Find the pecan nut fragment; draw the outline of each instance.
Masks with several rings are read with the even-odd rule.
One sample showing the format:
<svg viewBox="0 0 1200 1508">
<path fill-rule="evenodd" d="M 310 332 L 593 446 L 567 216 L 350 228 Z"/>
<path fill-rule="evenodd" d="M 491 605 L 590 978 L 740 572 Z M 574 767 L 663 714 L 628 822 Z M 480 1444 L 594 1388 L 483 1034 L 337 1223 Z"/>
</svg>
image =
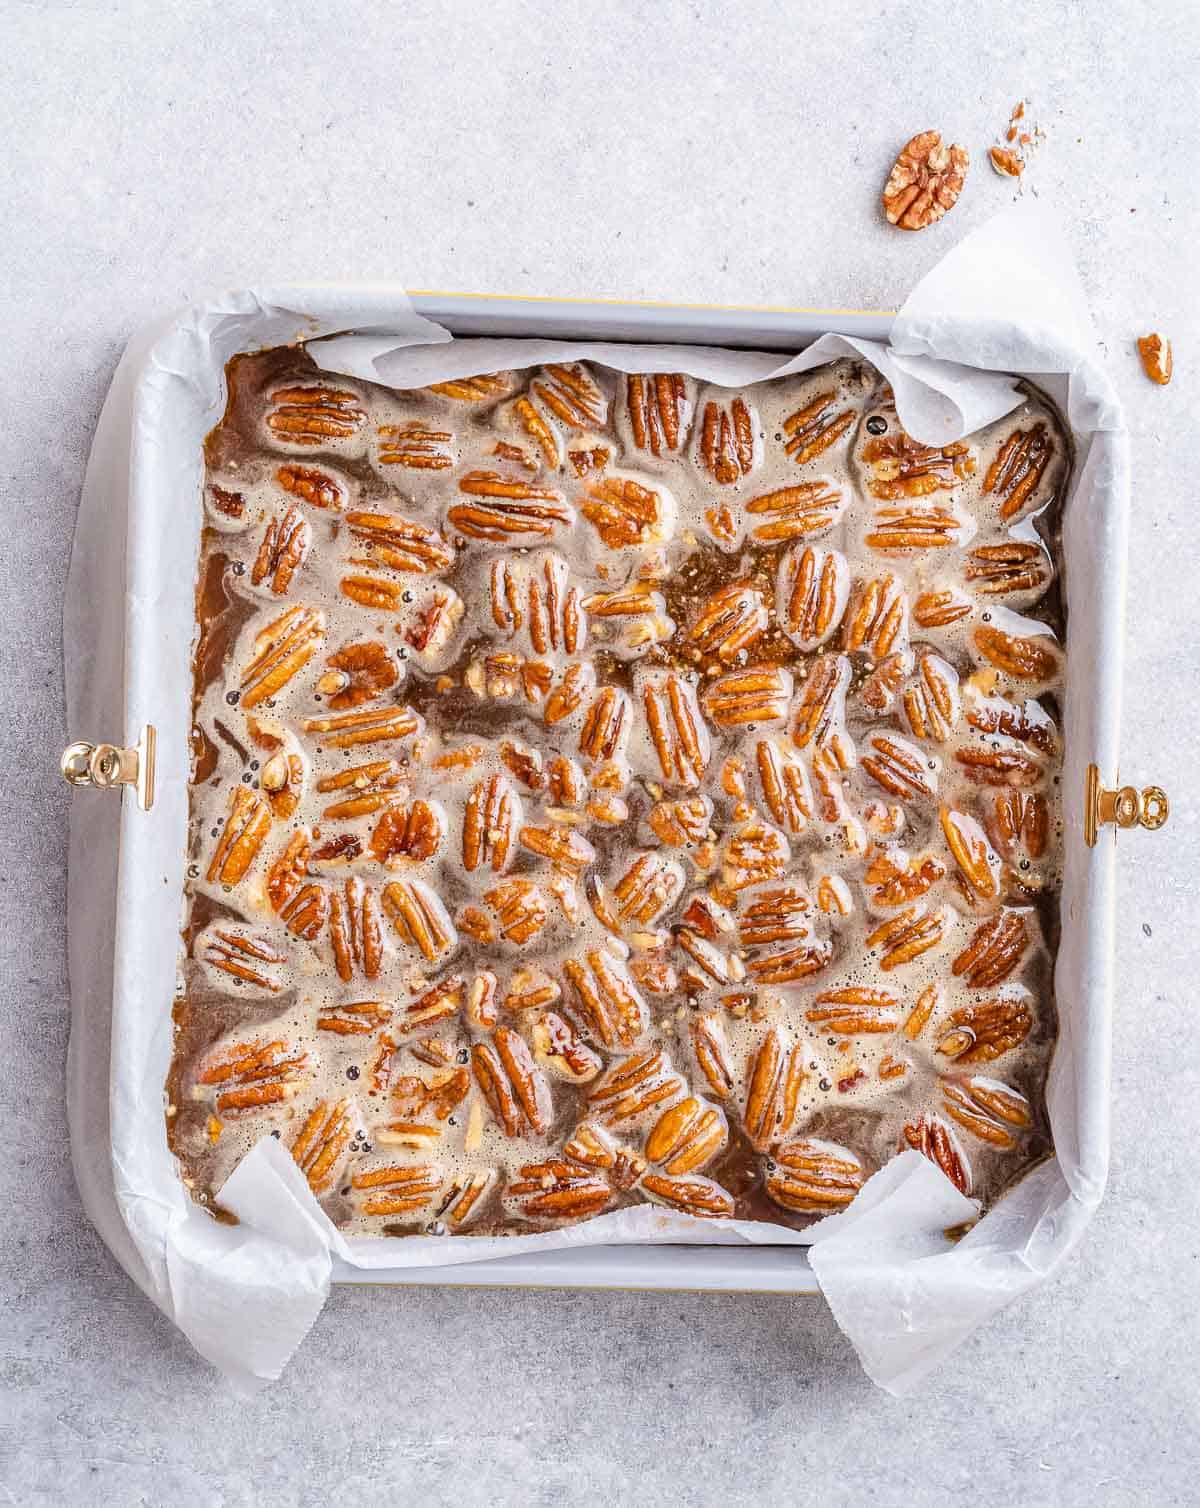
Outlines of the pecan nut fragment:
<svg viewBox="0 0 1200 1508">
<path fill-rule="evenodd" d="M 615 1195 L 606 1177 L 557 1158 L 551 1158 L 544 1162 L 522 1166 L 516 1179 L 510 1181 L 504 1193 L 505 1206 L 513 1215 L 532 1221 L 574 1221 L 589 1218 L 602 1212 L 614 1202 Z"/>
<path fill-rule="evenodd" d="M 464 977 L 460 974 L 451 974 L 436 982 L 405 1007 L 398 1024 L 398 1030 L 407 1034 L 426 1030 L 459 1016 L 467 996 Z"/>
<path fill-rule="evenodd" d="M 248 710 L 275 696 L 316 654 L 324 638 L 326 622 L 324 613 L 320 610 L 297 605 L 269 623 L 253 639 L 253 658 L 243 671 L 240 679 L 242 708 Z"/>
<path fill-rule="evenodd" d="M 462 856 L 464 868 L 472 873 L 482 865 L 488 865 L 495 874 L 502 874 L 507 864 L 521 815 L 520 802 L 509 781 L 497 773 L 481 781 L 473 789 L 465 805 L 462 838 Z"/>
<path fill-rule="evenodd" d="M 366 744 L 403 740 L 417 733 L 422 725 L 419 717 L 404 705 L 355 711 L 328 717 L 308 719 L 304 724 L 305 731 L 321 735 L 321 743 L 334 748 L 345 748 Z"/>
<path fill-rule="evenodd" d="M 566 827 L 555 826 L 539 827 L 528 825 L 520 828 L 519 839 L 521 847 L 547 860 L 555 870 L 571 879 L 578 879 L 597 857 L 592 845 L 579 834 Z"/>
<path fill-rule="evenodd" d="M 451 446 L 453 438 L 451 432 L 428 429 L 415 421 L 399 425 L 383 425 L 378 428 L 378 458 L 380 465 L 419 470 L 442 470 L 455 464 Z"/>
<path fill-rule="evenodd" d="M 559 1012 L 545 1011 L 532 1023 L 531 1034 L 534 1056 L 540 1066 L 571 1083 L 579 1084 L 590 1082 L 601 1070 L 603 1060 L 579 1036 L 572 1025 Z"/>
<path fill-rule="evenodd" d="M 764 882 L 779 878 L 785 872 L 790 856 L 788 841 L 782 832 L 763 822 L 750 822 L 730 836 L 722 852 L 722 873 L 724 882 L 731 890 L 738 892 Z"/>
<path fill-rule="evenodd" d="M 1173 373 L 1173 356 L 1171 342 L 1160 334 L 1152 333 L 1137 339 L 1137 347 L 1144 372 L 1151 381 L 1159 385 L 1167 385 L 1171 380 Z"/>
<path fill-rule="evenodd" d="M 273 516 L 268 523 L 251 571 L 251 583 L 256 586 L 266 583 L 272 593 L 278 596 L 286 595 L 293 577 L 308 556 L 312 542 L 312 527 L 296 507 L 291 507 L 281 516 Z"/>
<path fill-rule="evenodd" d="M 506 478 L 494 471 L 471 471 L 459 480 L 459 490 L 479 501 L 456 503 L 449 508 L 447 516 L 450 524 L 465 536 L 495 543 L 509 543 L 527 536 L 549 537 L 560 527 L 568 527 L 574 521 L 574 512 L 555 489 L 538 486 L 529 481 Z"/>
<path fill-rule="evenodd" d="M 387 1164 L 368 1169 L 356 1169 L 351 1175 L 351 1184 L 360 1214 L 373 1217 L 392 1217 L 419 1212 L 427 1208 L 440 1190 L 441 1182 L 437 1169 L 428 1165 Z"/>
<path fill-rule="evenodd" d="M 956 977 L 962 976 L 971 988 L 989 988 L 1001 983 L 1019 966 L 1030 940 L 1025 916 L 1022 912 L 1006 908 L 978 928 L 967 947 L 953 960 L 952 971 Z"/>
<path fill-rule="evenodd" d="M 657 543 L 666 538 L 673 523 L 674 505 L 664 488 L 645 485 L 629 476 L 608 475 L 588 484 L 579 509 L 593 526 L 604 544 L 613 550 Z"/>
<path fill-rule="evenodd" d="M 648 1017 L 645 1004 L 625 965 L 602 949 L 591 949 L 580 959 L 567 959 L 563 965 L 563 972 L 575 992 L 576 1006 L 590 1034 L 604 1047 L 610 1050 L 633 1048 L 646 1028 Z"/>
<path fill-rule="evenodd" d="M 735 663 L 766 632 L 770 621 L 766 600 L 761 592 L 747 584 L 735 582 L 721 588 L 706 600 L 691 630 L 690 641 L 703 655 L 714 655 L 727 664 Z"/>
<path fill-rule="evenodd" d="M 1002 1150 L 1010 1150 L 1015 1147 L 1018 1133 L 1029 1130 L 1033 1124 L 1032 1111 L 1025 1097 L 1009 1086 L 994 1080 L 977 1076 L 969 1079 L 942 1079 L 943 1109 L 954 1121 L 975 1136 Z"/>
<path fill-rule="evenodd" d="M 663 1112 L 647 1136 L 645 1144 L 646 1157 L 669 1175 L 677 1176 L 700 1170 L 718 1156 L 728 1143 L 728 1129 L 725 1116 L 722 1110 L 690 1096 Z"/>
<path fill-rule="evenodd" d="M 273 406 L 266 419 L 267 428 L 279 439 L 290 444 L 308 447 L 321 446 L 330 441 L 354 438 L 366 420 L 366 413 L 358 406 L 359 396 L 353 392 L 316 385 L 300 385 L 277 390 L 271 395 Z"/>
<path fill-rule="evenodd" d="M 757 458 L 757 417 L 741 397 L 734 397 L 728 407 L 713 401 L 707 402 L 704 407 L 699 445 L 699 454 L 702 465 L 719 485 L 732 485 L 751 473 Z"/>
<path fill-rule="evenodd" d="M 1000 499 L 1000 519 L 1007 521 L 1019 515 L 1036 492 L 1054 451 L 1045 422 L 1039 421 L 1026 430 L 1016 429 L 1005 440 L 985 476 L 983 487 L 984 493 Z"/>
<path fill-rule="evenodd" d="M 595 593 L 585 599 L 584 606 L 590 618 L 598 620 L 595 630 L 596 637 L 604 641 L 606 647 L 623 658 L 638 654 L 670 638 L 675 630 L 675 623 L 666 612 L 666 599 L 647 582 L 639 582 L 614 592 Z"/>
<path fill-rule="evenodd" d="M 1022 751 L 1014 749 L 969 746 L 956 751 L 955 758 L 967 778 L 976 784 L 1002 786 L 1027 786 L 1037 784 L 1042 777 L 1043 767 L 1039 762 Z"/>
<path fill-rule="evenodd" d="M 271 827 L 271 813 L 265 801 L 240 784 L 231 792 L 229 812 L 206 874 L 207 882 L 230 886 L 236 885 L 243 879 L 257 855 Z"/>
<path fill-rule="evenodd" d="M 909 140 L 896 159 L 882 193 L 883 210 L 889 223 L 905 230 L 917 231 L 939 221 L 956 202 L 962 190 L 969 165 L 969 152 L 957 145 L 943 145 L 939 131 L 929 130 L 918 134 Z"/>
<path fill-rule="evenodd" d="M 1057 732 L 1051 716 L 1036 700 L 1029 700 L 1019 705 L 1002 697 L 974 698 L 968 706 L 967 721 L 979 731 L 990 734 L 999 734 L 1023 743 L 1047 756 L 1055 754 L 1058 748 Z"/>
<path fill-rule="evenodd" d="M 951 588 L 931 591 L 920 594 L 913 603 L 912 614 L 914 620 L 921 628 L 930 629 L 948 626 L 970 615 L 972 608 L 970 600 Z"/>
<path fill-rule="evenodd" d="M 656 457 L 679 450 L 685 434 L 689 407 L 687 380 L 683 374 L 675 373 L 631 374 L 626 379 L 627 406 L 633 441 L 636 449 L 649 451 Z"/>
<path fill-rule="evenodd" d="M 475 1221 L 482 1212 L 489 1192 L 496 1182 L 495 1169 L 488 1168 L 471 1173 L 463 1173 L 452 1178 L 445 1188 L 435 1208 L 435 1214 L 449 1223 L 452 1229 L 460 1231 Z"/>
<path fill-rule="evenodd" d="M 549 1087 L 523 1038 L 510 1028 L 499 1026 L 490 1041 L 476 1044 L 472 1051 L 472 1061 L 476 1082 L 495 1120 L 509 1138 L 532 1133 L 544 1136 L 552 1120 L 552 1106 Z"/>
<path fill-rule="evenodd" d="M 935 742 L 944 742 L 955 728 L 961 712 L 958 675 L 954 668 L 938 654 L 927 651 L 918 656 L 916 675 L 901 696 L 901 704 L 908 727 L 914 737 Z"/>
<path fill-rule="evenodd" d="M 659 801 L 647 814 L 647 823 L 654 834 L 666 847 L 679 847 L 692 846 L 702 841 L 708 833 L 713 814 L 712 800 L 704 796 L 691 796 L 672 801 Z"/>
<path fill-rule="evenodd" d="M 710 736 L 697 706 L 695 688 L 679 674 L 670 673 L 645 679 L 641 688 L 643 709 L 662 779 L 669 784 L 693 789 L 702 782 L 711 752 Z"/>
<path fill-rule="evenodd" d="M 354 875 L 346 880 L 342 891 L 333 890 L 329 900 L 329 929 L 337 973 L 344 982 L 352 981 L 359 971 L 368 980 L 378 977 L 383 957 L 383 940 L 379 903 L 375 893 Z"/>
<path fill-rule="evenodd" d="M 484 901 L 496 911 L 501 934 L 511 943 L 522 946 L 540 933 L 547 923 L 549 915 L 544 897 L 537 884 L 525 879 L 513 879 L 485 893 Z"/>
<path fill-rule="evenodd" d="M 789 552 L 781 562 L 776 595 L 781 626 L 797 647 L 811 653 L 832 636 L 841 622 L 849 600 L 850 574 L 847 560 L 839 550 L 809 545 Z"/>
<path fill-rule="evenodd" d="M 292 464 L 278 467 L 275 474 L 279 485 L 286 491 L 312 506 L 323 509 L 338 510 L 344 507 L 347 495 L 344 486 L 328 473 L 316 468 Z"/>
<path fill-rule="evenodd" d="M 338 712 L 359 706 L 366 702 L 376 700 L 387 690 L 397 683 L 400 677 L 399 669 L 391 653 L 383 643 L 376 641 L 353 641 L 326 659 L 327 673 L 320 678 L 318 689 L 326 698 L 326 703 L 331 711 Z"/>
<path fill-rule="evenodd" d="M 291 1145 L 292 1156 L 305 1176 L 311 1190 L 318 1197 L 329 1192 L 354 1130 L 354 1115 L 350 1099 L 346 1098 L 335 1102 L 319 1101 L 312 1109 Z"/>
<path fill-rule="evenodd" d="M 345 514 L 348 531 L 355 541 L 366 548 L 366 564 L 379 564 L 401 572 L 417 574 L 431 574 L 447 570 L 454 562 L 454 549 L 435 529 L 397 514 L 384 512 L 355 511 Z"/>
<path fill-rule="evenodd" d="M 382 906 L 401 941 L 416 948 L 426 960 L 431 962 L 451 951 L 457 942 L 457 935 L 444 904 L 433 890 L 423 882 L 415 879 L 391 881 L 383 887 L 381 898 Z"/>
<path fill-rule="evenodd" d="M 931 857 L 905 862 L 907 856 L 901 851 L 893 849 L 881 849 L 871 860 L 863 876 L 865 885 L 871 893 L 871 899 L 874 906 L 888 909 L 908 904 L 928 892 L 945 874 L 945 865 Z"/>
<path fill-rule="evenodd" d="M 686 1083 L 674 1069 L 669 1058 L 661 1048 L 654 1048 L 616 1062 L 588 1091 L 588 1102 L 606 1126 L 633 1125 L 649 1113 L 664 1108 L 685 1095 Z"/>
<path fill-rule="evenodd" d="M 822 1140 L 807 1138 L 782 1145 L 772 1154 L 765 1180 L 765 1189 L 771 1200 L 782 1208 L 797 1213 L 826 1214 L 847 1208 L 865 1182 L 866 1172 L 859 1158 L 848 1148 Z"/>
<path fill-rule="evenodd" d="M 762 521 L 754 525 L 751 531 L 754 538 L 763 543 L 770 544 L 802 539 L 829 529 L 841 515 L 847 502 L 843 493 L 826 482 L 799 483 L 766 494 L 747 502 L 746 510 L 751 516 Z"/>
<path fill-rule="evenodd" d="M 963 442 L 954 442 L 941 447 L 923 446 L 898 428 L 888 434 L 869 439 L 863 447 L 863 458 L 872 471 L 867 488 L 874 497 L 886 501 L 927 496 L 938 491 L 953 489 L 975 473 L 976 459 L 969 445 Z"/>
<path fill-rule="evenodd" d="M 579 1166 L 604 1173 L 613 1188 L 623 1190 L 632 1188 L 646 1170 L 646 1161 L 643 1156 L 619 1144 L 611 1134 L 599 1126 L 584 1120 L 563 1147 L 564 1155 Z"/>
<path fill-rule="evenodd" d="M 731 1194 L 712 1179 L 697 1174 L 681 1177 L 672 1177 L 654 1172 L 646 1172 L 641 1181 L 641 1189 L 652 1199 L 680 1212 L 701 1218 L 733 1218 L 735 1202 Z"/>
<path fill-rule="evenodd" d="M 1024 637 L 1012 635 L 1000 629 L 982 624 L 974 632 L 974 643 L 979 652 L 994 666 L 1014 678 L 1036 681 L 1045 681 L 1054 677 L 1058 670 L 1058 656 L 1049 646 L 1054 642 L 1047 636 Z"/>
<path fill-rule="evenodd" d="M 951 1127 L 938 1115 L 921 1116 L 904 1127 L 903 1135 L 908 1146 L 919 1152 L 937 1165 L 964 1196 L 970 1196 L 971 1176 L 969 1164 Z"/>
<path fill-rule="evenodd" d="M 213 972 L 213 981 L 224 989 L 234 988 L 238 993 L 272 995 L 280 993 L 284 987 L 281 970 L 287 964 L 287 955 L 266 934 L 244 925 L 231 922 L 213 923 L 198 935 L 194 947 L 194 955 Z"/>
<path fill-rule="evenodd" d="M 702 700 L 705 711 L 720 728 L 757 727 L 780 723 L 785 720 L 792 692 L 792 675 L 784 668 L 768 665 L 756 665 L 716 678 L 705 689 Z"/>
<path fill-rule="evenodd" d="M 831 411 L 837 399 L 836 392 L 830 391 L 818 394 L 812 401 L 783 421 L 783 429 L 786 439 L 783 450 L 798 464 L 804 464 L 826 451 L 854 425 L 854 410 Z"/>
<path fill-rule="evenodd" d="M 803 1044 L 797 1043 L 788 1050 L 778 1028 L 771 1028 L 749 1061 L 743 1121 L 747 1136 L 758 1151 L 765 1151 L 774 1143 L 787 1137 L 794 1124 L 799 1092 L 805 1076 Z"/>
<path fill-rule="evenodd" d="M 902 801 L 908 802 L 935 796 L 937 772 L 929 769 L 929 762 L 916 746 L 896 735 L 876 733 L 868 741 L 869 752 L 861 761 L 863 770 L 882 788 Z"/>
<path fill-rule="evenodd" d="M 863 986 L 849 986 L 818 993 L 814 998 L 814 1005 L 804 1013 L 806 1020 L 836 1034 L 848 1036 L 892 1032 L 899 1027 L 900 1000 L 885 990 Z"/>
<path fill-rule="evenodd" d="M 308 1054 L 281 1039 L 270 1040 L 254 1039 L 220 1048 L 203 1060 L 196 1075 L 197 1084 L 214 1091 L 214 1106 L 218 1114 L 231 1117 L 273 1110 L 295 1096 L 308 1080 L 312 1067 Z"/>
<path fill-rule="evenodd" d="M 932 910 L 918 906 L 911 906 L 885 921 L 866 938 L 866 947 L 880 949 L 880 969 L 889 972 L 908 963 L 938 945 L 944 937 L 947 927 L 947 920 L 944 910 L 937 908 Z"/>
<path fill-rule="evenodd" d="M 1026 992 L 1022 991 L 979 1002 L 973 1002 L 952 1012 L 947 1021 L 948 1029 L 937 1043 L 937 1051 L 961 1064 L 988 1063 L 1017 1047 L 1026 1039 L 1032 1027 L 1033 1019 Z"/>
</svg>

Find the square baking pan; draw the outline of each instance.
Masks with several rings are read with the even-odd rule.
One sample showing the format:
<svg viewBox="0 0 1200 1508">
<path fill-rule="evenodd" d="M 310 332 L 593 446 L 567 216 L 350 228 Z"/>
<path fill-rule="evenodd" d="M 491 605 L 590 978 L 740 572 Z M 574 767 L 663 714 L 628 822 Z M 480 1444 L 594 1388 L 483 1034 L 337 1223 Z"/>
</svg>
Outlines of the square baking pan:
<svg viewBox="0 0 1200 1508">
<path fill-rule="evenodd" d="M 163 500 L 145 476 L 139 486 L 136 423 L 142 415 L 135 398 L 127 582 L 124 745 L 74 743 L 63 757 L 63 773 L 75 784 L 137 789 L 138 803 L 126 800 L 121 817 L 120 879 L 117 912 L 117 977 L 136 977 L 136 948 L 122 950 L 122 932 L 136 908 L 140 925 L 178 927 L 160 888 L 182 880 L 186 842 L 189 716 L 153 704 L 154 658 L 189 653 L 192 633 L 192 586 L 156 570 L 154 538 L 163 525 Z M 1064 925 L 1078 941 L 1072 972 L 1089 1010 L 1094 999 L 1106 1010 L 1111 939 L 1113 845 L 1093 846 L 1100 826 L 1160 825 L 1167 811 L 1161 791 L 1107 790 L 1100 773 L 1116 772 L 1124 530 L 1122 519 L 1096 542 L 1085 588 L 1093 595 L 1091 653 L 1068 662 L 1068 695 L 1080 706 L 1084 739 L 1067 742 L 1063 776 L 1068 868 L 1086 863 L 1086 907 L 1064 907 Z M 887 342 L 894 321 L 890 312 L 649 304 L 420 292 L 410 295 L 414 309 L 459 337 L 494 337 L 704 345 L 796 353 L 827 332 Z M 819 1290 L 802 1245 L 624 1245 L 588 1246 L 448 1265 L 363 1269 L 333 1257 L 333 1280 L 359 1283 L 757 1291 L 817 1294 Z M 373 332 L 387 331 L 388 290 L 360 294 L 355 307 L 374 306 Z M 1107 1054 L 1090 1087 L 1107 1114 Z M 1063 561 L 1069 609 L 1084 573 L 1070 570 Z M 264 318 L 263 345 L 283 343 Z M 160 403 L 152 422 L 170 422 L 169 405 Z M 163 874 L 171 852 L 178 854 L 178 875 Z M 1072 529 L 1064 519 L 1064 553 L 1069 556 Z M 199 534 L 199 488 L 193 530 Z"/>
</svg>

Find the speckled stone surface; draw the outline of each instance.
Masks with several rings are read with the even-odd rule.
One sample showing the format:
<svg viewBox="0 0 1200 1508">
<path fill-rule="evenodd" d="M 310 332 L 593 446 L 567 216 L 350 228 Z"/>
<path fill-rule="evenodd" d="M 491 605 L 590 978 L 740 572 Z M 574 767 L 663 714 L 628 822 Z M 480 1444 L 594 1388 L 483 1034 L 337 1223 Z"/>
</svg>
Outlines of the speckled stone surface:
<svg viewBox="0 0 1200 1508">
<path fill-rule="evenodd" d="M 1025 6 L 764 0 L 556 7 L 519 3 L 223 3 L 0 0 L 3 363 L 0 367 L 4 717 L 0 721 L 6 816 L 0 834 L 0 1106 L 0 1502 L 98 1504 L 711 1502 L 1145 1504 L 1195 1503 L 1200 1453 L 1200 1193 L 1196 911 L 1197 386 L 1200 340 L 1196 12 L 1185 0 Z M 975 1336 L 916 1398 L 899 1404 L 872 1388 L 821 1302 L 740 1296 L 338 1290 L 283 1381 L 249 1404 L 236 1398 L 130 1284 L 81 1216 L 64 1137 L 66 795 L 55 771 L 63 727 L 60 610 L 74 513 L 91 431 L 123 342 L 148 317 L 216 288 L 263 279 L 400 277 L 419 287 L 714 302 L 891 308 L 951 243 L 1013 195 L 983 156 L 1022 95 L 1046 133 L 1025 188 L 1058 206 L 1070 230 L 1111 374 L 1128 405 L 1135 469 L 1123 776 L 1165 785 L 1175 808 L 1165 832 L 1121 837 L 1111 1193 L 1082 1251 L 1058 1281 Z M 931 125 L 970 147 L 975 160 L 961 204 L 940 228 L 906 237 L 878 219 L 877 192 L 899 145 Z M 1176 382 L 1160 391 L 1143 379 L 1131 342 L 1152 327 L 1175 340 Z"/>
</svg>

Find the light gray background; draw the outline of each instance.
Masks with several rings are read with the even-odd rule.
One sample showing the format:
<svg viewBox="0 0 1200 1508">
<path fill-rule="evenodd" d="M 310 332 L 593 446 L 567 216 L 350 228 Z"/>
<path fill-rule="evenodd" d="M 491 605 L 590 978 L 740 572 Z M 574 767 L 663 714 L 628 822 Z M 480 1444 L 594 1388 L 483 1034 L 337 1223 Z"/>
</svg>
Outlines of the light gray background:
<svg viewBox="0 0 1200 1508">
<path fill-rule="evenodd" d="M 0 1212 L 0 1500 L 15 1503 L 708 1502 L 1166 1504 L 1198 1500 L 1200 1026 L 1195 991 L 1197 562 L 1198 152 L 1196 7 L 1184 1 L 884 4 L 879 0 L 742 3 L 426 3 L 79 3 L 0 0 L 0 285 L 4 302 L 0 440 L 4 821 L 0 829 Z M 63 928 L 67 795 L 55 767 L 67 735 L 61 709 L 60 612 L 74 512 L 91 431 L 122 344 L 146 318 L 218 287 L 259 280 L 388 277 L 431 288 L 717 302 L 892 307 L 951 243 L 1013 196 L 983 156 L 1020 96 L 1048 134 L 1026 183 L 1066 217 L 1111 373 L 1127 404 L 1136 461 L 1123 774 L 1167 786 L 1175 809 L 1164 833 L 1121 837 L 1112 1190 L 1083 1250 L 1059 1281 L 973 1338 L 917 1397 L 900 1404 L 873 1389 L 821 1303 L 772 1297 L 339 1290 L 282 1382 L 253 1403 L 239 1402 L 129 1283 L 84 1221 L 70 1174 L 62 1111 L 67 1009 Z M 931 125 L 969 147 L 975 160 L 962 201 L 943 226 L 909 237 L 879 220 L 876 195 L 898 146 Z M 1177 379 L 1161 391 L 1142 378 L 1131 341 L 1155 326 L 1175 339 Z"/>
</svg>

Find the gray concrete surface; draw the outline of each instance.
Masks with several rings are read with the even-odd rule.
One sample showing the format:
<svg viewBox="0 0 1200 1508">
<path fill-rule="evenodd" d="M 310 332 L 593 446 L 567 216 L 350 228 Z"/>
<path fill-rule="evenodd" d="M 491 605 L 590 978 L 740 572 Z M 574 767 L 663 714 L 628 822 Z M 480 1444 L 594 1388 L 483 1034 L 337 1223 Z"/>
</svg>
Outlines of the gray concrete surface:
<svg viewBox="0 0 1200 1508">
<path fill-rule="evenodd" d="M 1197 1501 L 1200 1254 L 1196 968 L 1197 353 L 1200 344 L 1196 8 L 1185 0 L 1015 3 L 636 3 L 284 4 L 0 0 L 0 286 L 3 292 L 0 447 L 4 821 L 0 831 L 0 1107 L 0 1502 L 92 1504 L 713 1502 L 1171 1504 Z M 69 1170 L 62 1107 L 67 1010 L 63 931 L 66 796 L 55 769 L 63 728 L 59 615 L 74 512 L 91 429 L 123 341 L 147 317 L 217 286 L 286 277 L 401 277 L 419 287 L 680 300 L 891 307 L 953 240 L 1011 197 L 982 155 L 1022 95 L 1047 133 L 1026 186 L 1062 208 L 1134 438 L 1135 480 L 1123 774 L 1162 782 L 1175 799 L 1168 830 L 1121 838 L 1112 1187 L 1085 1248 L 1061 1280 L 975 1337 L 917 1398 L 900 1404 L 875 1391 L 819 1302 L 744 1297 L 339 1291 L 283 1381 L 251 1405 L 235 1399 L 131 1286 L 84 1221 Z M 899 144 L 935 124 L 977 157 L 962 204 L 940 228 L 906 237 L 878 221 L 875 196 Z M 1144 382 L 1130 343 L 1152 326 L 1174 337 L 1178 376 L 1165 392 Z"/>
</svg>

